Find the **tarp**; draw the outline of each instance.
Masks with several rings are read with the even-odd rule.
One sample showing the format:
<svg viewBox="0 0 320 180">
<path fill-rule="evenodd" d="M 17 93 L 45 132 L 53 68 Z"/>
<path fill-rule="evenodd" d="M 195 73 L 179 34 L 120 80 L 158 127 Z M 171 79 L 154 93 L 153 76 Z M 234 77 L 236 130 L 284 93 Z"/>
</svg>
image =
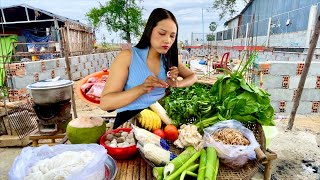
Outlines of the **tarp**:
<svg viewBox="0 0 320 180">
<path fill-rule="evenodd" d="M 4 85 L 5 77 L 5 64 L 10 62 L 12 58 L 13 49 L 12 42 L 17 42 L 18 40 L 18 36 L 16 35 L 13 35 L 9 36 L 1 36 L 0 39 L 0 86 L 2 86 Z"/>
<path fill-rule="evenodd" d="M 26 37 L 27 43 L 29 43 L 31 44 L 28 44 L 28 49 L 33 48 L 31 47 L 36 47 L 37 49 L 37 51 L 39 51 L 41 47 L 45 47 L 48 48 L 49 46 L 49 44 L 48 43 L 40 44 L 32 44 L 32 43 L 37 42 L 48 42 L 50 39 L 50 35 L 41 37 L 37 36 L 34 35 L 27 31 L 23 31 L 22 34 L 22 35 Z"/>
<path fill-rule="evenodd" d="M 49 49 L 49 43 L 45 43 L 45 42 L 49 42 L 50 40 L 51 35 L 41 37 L 34 35 L 27 31 L 23 31 L 22 34 L 25 37 L 28 44 L 27 45 L 28 50 L 35 47 L 38 53 L 40 51 L 41 47 L 46 47 L 44 48 Z M 40 59 L 46 59 L 50 58 L 50 56 L 49 54 L 45 54 L 40 56 Z M 44 43 L 38 44 L 35 43 L 38 42 L 44 42 Z"/>
</svg>

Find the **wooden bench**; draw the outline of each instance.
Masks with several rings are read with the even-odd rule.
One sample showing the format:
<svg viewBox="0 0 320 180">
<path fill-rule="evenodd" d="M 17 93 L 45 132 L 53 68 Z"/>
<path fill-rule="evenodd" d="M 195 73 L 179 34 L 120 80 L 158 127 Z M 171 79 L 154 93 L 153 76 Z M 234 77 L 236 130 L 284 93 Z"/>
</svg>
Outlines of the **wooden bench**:
<svg viewBox="0 0 320 180">
<path fill-rule="evenodd" d="M 38 147 L 40 145 L 45 145 L 43 144 L 51 145 L 55 145 L 60 143 L 61 142 L 56 142 L 56 139 L 62 139 L 66 137 L 66 134 L 65 133 L 61 134 L 49 135 L 44 135 L 37 133 L 33 134 L 32 133 L 29 137 L 29 140 L 33 141 L 32 142 L 32 146 L 34 147 Z M 40 143 L 39 144 L 39 140 L 48 140 L 51 142 Z"/>
</svg>

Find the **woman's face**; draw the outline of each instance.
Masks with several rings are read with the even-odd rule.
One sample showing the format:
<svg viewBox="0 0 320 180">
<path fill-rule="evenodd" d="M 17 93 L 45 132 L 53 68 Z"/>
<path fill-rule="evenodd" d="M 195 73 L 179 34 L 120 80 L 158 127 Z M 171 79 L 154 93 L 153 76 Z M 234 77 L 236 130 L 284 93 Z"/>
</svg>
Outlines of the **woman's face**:
<svg viewBox="0 0 320 180">
<path fill-rule="evenodd" d="M 168 18 L 160 21 L 156 24 L 158 25 L 154 27 L 151 34 L 151 38 L 150 42 L 153 49 L 154 48 L 158 53 L 162 54 L 166 54 L 167 52 L 171 47 L 175 40 L 177 31 L 177 27 L 173 20 Z"/>
</svg>

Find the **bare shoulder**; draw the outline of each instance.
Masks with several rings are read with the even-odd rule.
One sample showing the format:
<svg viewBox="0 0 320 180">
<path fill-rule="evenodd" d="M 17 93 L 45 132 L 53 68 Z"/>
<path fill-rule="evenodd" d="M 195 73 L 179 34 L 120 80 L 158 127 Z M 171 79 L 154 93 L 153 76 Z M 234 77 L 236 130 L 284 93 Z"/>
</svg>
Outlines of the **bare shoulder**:
<svg viewBox="0 0 320 180">
<path fill-rule="evenodd" d="M 132 52 L 131 50 L 124 50 L 122 51 L 116 56 L 115 61 L 127 64 L 128 62 L 130 65 L 131 60 Z"/>
<path fill-rule="evenodd" d="M 111 65 L 110 70 L 115 69 L 116 69 L 115 71 L 123 70 L 128 69 L 131 63 L 131 50 L 124 50 L 120 52 L 115 58 Z"/>
<path fill-rule="evenodd" d="M 131 58 L 132 50 L 130 49 L 125 49 L 127 50 L 123 50 L 117 55 L 120 56 L 130 56 Z"/>
</svg>

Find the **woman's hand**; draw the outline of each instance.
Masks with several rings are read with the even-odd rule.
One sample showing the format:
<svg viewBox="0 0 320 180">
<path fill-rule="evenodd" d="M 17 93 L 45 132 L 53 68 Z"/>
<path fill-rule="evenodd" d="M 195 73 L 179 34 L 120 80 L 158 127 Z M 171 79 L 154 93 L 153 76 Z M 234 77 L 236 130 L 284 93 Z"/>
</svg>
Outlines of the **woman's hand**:
<svg viewBox="0 0 320 180">
<path fill-rule="evenodd" d="M 150 76 L 148 77 L 147 77 L 143 84 L 140 85 L 140 86 L 144 93 L 148 93 L 154 89 L 155 88 L 168 88 L 169 86 L 166 82 L 154 76 Z"/>
<path fill-rule="evenodd" d="M 179 69 L 175 66 L 172 67 L 168 70 L 171 70 L 167 72 L 167 81 L 169 85 L 169 86 L 174 87 L 178 87 L 178 80 L 177 80 L 179 73 Z"/>
</svg>

